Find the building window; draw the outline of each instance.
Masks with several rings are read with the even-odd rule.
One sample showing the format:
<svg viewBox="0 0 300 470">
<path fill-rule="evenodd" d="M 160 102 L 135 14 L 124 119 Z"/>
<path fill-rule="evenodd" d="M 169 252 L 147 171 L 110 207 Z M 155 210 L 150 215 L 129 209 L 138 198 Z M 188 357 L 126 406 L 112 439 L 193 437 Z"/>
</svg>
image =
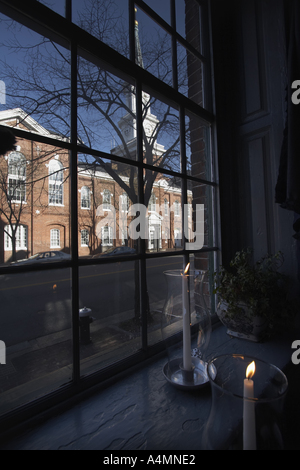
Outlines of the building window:
<svg viewBox="0 0 300 470">
<path fill-rule="evenodd" d="M 60 230 L 58 229 L 52 229 L 50 233 L 50 248 L 59 248 L 61 247 L 60 242 Z"/>
<path fill-rule="evenodd" d="M 111 227 L 107 226 L 103 227 L 102 228 L 102 246 L 106 247 L 109 246 L 113 246 L 113 230 Z"/>
<path fill-rule="evenodd" d="M 169 212 L 169 207 L 168 200 L 166 199 L 164 199 L 164 212 L 165 216 L 168 216 Z"/>
<path fill-rule="evenodd" d="M 87 229 L 83 229 L 82 231 L 81 229 L 81 247 L 88 247 L 89 245 L 89 231 Z"/>
<path fill-rule="evenodd" d="M 27 250 L 27 226 L 22 225 L 18 226 L 18 227 L 15 233 L 14 232 L 15 228 L 15 224 L 13 227 L 9 226 L 6 226 L 4 230 L 5 239 L 4 240 L 5 247 L 5 251 L 12 251 L 13 240 L 13 236 L 15 236 L 15 246 L 17 251 L 23 250 Z"/>
<path fill-rule="evenodd" d="M 52 205 L 59 205 L 59 206 L 63 205 L 63 190 L 64 184 L 63 186 L 64 176 L 63 165 L 57 160 L 52 160 L 49 165 L 49 204 Z"/>
<path fill-rule="evenodd" d="M 149 201 L 149 203 L 148 210 L 154 212 L 156 211 L 156 197 L 154 193 L 153 192 Z"/>
<path fill-rule="evenodd" d="M 82 187 L 81 192 L 81 208 L 84 209 L 90 209 L 91 207 L 91 192 L 89 188 L 85 186 L 86 187 Z"/>
<path fill-rule="evenodd" d="M 148 326 L 146 305 L 156 310 L 155 302 L 165 299 L 164 274 L 171 251 L 177 248 L 174 269 L 182 269 L 183 264 L 193 259 L 198 268 L 215 272 L 219 249 L 216 242 L 220 237 L 214 225 L 219 219 L 215 210 L 218 193 L 214 156 L 214 128 L 216 120 L 210 104 L 213 100 L 210 88 L 209 0 L 183 0 L 164 2 L 164 19 L 152 10 L 151 2 L 138 0 L 74 2 L 36 2 L 37 8 L 30 8 L 32 2 L 9 2 L 1 0 L 1 31 L 5 40 L 1 46 L 1 69 L 10 86 L 9 111 L 0 111 L 1 115 L 15 114 L 7 122 L 30 157 L 29 166 L 21 155 L 11 156 L 5 182 L 9 185 L 11 199 L 21 202 L 27 200 L 26 213 L 21 215 L 23 223 L 34 215 L 32 227 L 20 226 L 16 235 L 18 249 L 32 244 L 33 250 L 44 252 L 50 241 L 51 252 L 59 251 L 64 264 L 58 277 L 51 264 L 0 266 L 0 276 L 4 276 L 9 268 L 10 281 L 16 290 L 10 292 L 12 310 L 18 295 L 18 276 L 38 268 L 41 288 L 37 299 L 33 295 L 28 309 L 33 316 L 39 315 L 34 333 L 26 328 L 27 316 L 20 318 L 19 332 L 24 327 L 24 342 L 27 331 L 38 338 L 49 334 L 48 322 L 42 321 L 40 312 L 54 306 L 51 322 L 57 333 L 71 327 L 75 341 L 69 342 L 64 364 L 60 360 L 61 352 L 54 346 L 53 363 L 56 370 L 52 377 L 42 365 L 30 385 L 33 395 L 39 397 L 48 394 L 68 383 L 66 394 L 88 386 L 87 376 L 92 374 L 95 381 L 110 377 L 121 367 L 132 365 L 132 358 L 147 357 L 157 352 L 160 324 Z M 124 311 L 132 311 L 132 318 L 140 319 L 140 327 L 116 342 L 114 329 L 108 328 L 101 352 L 90 358 L 89 351 L 80 351 L 78 310 L 85 305 L 93 307 L 95 318 L 114 316 L 114 322 L 123 321 Z M 188 248 L 183 225 L 183 210 L 191 190 L 194 204 L 205 204 L 205 242 L 199 257 L 199 248 Z M 5 412 L 27 403 L 12 390 Z M 135 206 L 140 204 L 151 212 L 143 228 L 141 211 L 128 211 L 129 203 Z M 51 4 L 55 4 L 69 16 L 52 23 Z M 79 258 L 78 247 L 89 245 L 95 256 L 93 260 Z M 8 210 L 1 218 L 3 228 L 11 218 Z M 159 290 L 153 297 L 147 294 L 154 282 Z M 7 251 L 11 246 L 8 229 L 4 238 Z M 139 29 L 141 37 L 149 34 L 151 41 L 139 41 Z M 72 257 L 63 256 L 62 248 L 72 252 Z M 41 377 L 46 377 L 42 393 L 40 387 Z M 5 337 L 4 328 L 6 324 L 0 322 L 0 330 Z M 123 244 L 123 250 L 108 249 Z M 196 226 L 193 212 L 190 226 Z M 177 217 L 169 216 L 172 208 Z M 139 232 L 142 240 L 133 238 Z M 108 254 L 102 257 L 101 248 Z M 124 30 L 129 41 L 124 41 Z M 82 187 L 81 199 L 77 194 Z M 20 300 L 24 289 L 20 287 Z M 23 53 L 19 55 L 20 43 Z"/>
<path fill-rule="evenodd" d="M 176 217 L 179 217 L 180 215 L 180 204 L 178 200 L 176 200 L 174 204 L 174 213 Z"/>
<path fill-rule="evenodd" d="M 20 203 L 26 201 L 26 162 L 25 156 L 19 152 L 16 151 L 11 153 L 8 158 L 8 196 L 13 202 Z"/>
<path fill-rule="evenodd" d="M 121 202 L 121 208 L 122 212 L 128 212 L 129 210 L 129 199 L 127 194 L 125 193 L 124 192 L 122 196 L 120 196 Z"/>
<path fill-rule="evenodd" d="M 111 206 L 111 194 L 109 190 L 104 190 L 103 195 L 103 210 L 110 210 Z"/>
</svg>

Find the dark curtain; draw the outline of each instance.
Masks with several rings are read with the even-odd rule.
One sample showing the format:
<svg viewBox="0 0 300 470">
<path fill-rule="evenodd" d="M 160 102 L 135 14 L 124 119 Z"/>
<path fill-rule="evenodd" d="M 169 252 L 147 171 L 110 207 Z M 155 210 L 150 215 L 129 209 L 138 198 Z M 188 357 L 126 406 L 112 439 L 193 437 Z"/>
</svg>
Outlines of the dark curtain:
<svg viewBox="0 0 300 470">
<path fill-rule="evenodd" d="M 286 7 L 287 55 L 287 71 L 288 75 L 287 98 L 287 110 L 286 123 L 281 153 L 279 173 L 275 193 L 275 201 L 285 209 L 293 211 L 300 215 L 300 104 L 297 105 L 292 103 L 292 95 L 296 90 L 292 88 L 292 83 L 297 80 L 300 80 L 300 0 L 290 0 L 285 3 Z"/>
</svg>

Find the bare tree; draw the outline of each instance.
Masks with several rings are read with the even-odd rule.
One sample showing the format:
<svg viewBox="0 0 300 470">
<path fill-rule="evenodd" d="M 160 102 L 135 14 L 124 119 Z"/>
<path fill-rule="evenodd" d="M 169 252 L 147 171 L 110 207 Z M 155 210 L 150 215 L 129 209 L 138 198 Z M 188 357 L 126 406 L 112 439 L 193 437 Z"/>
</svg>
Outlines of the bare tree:
<svg viewBox="0 0 300 470">
<path fill-rule="evenodd" d="M 79 157 L 79 162 L 89 165 L 94 162 L 102 167 L 128 196 L 132 204 L 139 202 L 136 166 L 118 164 L 116 169 L 108 159 L 88 156 L 83 150 L 87 147 L 124 157 L 129 161 L 136 160 L 136 91 L 133 85 L 108 71 L 99 63 L 97 57 L 92 60 L 78 56 L 77 88 L 78 100 L 78 138 L 82 145 L 82 153 Z M 69 51 L 47 38 L 25 32 L 23 39 L 19 39 L 19 26 L 2 18 L 2 25 L 10 28 L 9 40 L 3 42 L 8 51 L 22 58 L 22 67 L 8 61 L 1 60 L 3 78 L 10 84 L 7 94 L 7 100 L 14 107 L 20 107 L 57 136 L 68 139 L 70 135 L 70 114 L 71 110 L 70 87 L 70 69 L 71 61 Z M 143 159 L 146 164 L 157 167 L 157 171 L 148 170 L 144 171 L 144 203 L 147 207 L 153 190 L 154 182 L 161 177 L 158 171 L 166 169 L 180 170 L 179 125 L 179 113 L 167 103 L 162 102 L 154 95 L 143 93 L 142 99 L 143 139 Z M 118 8 L 113 0 L 85 0 L 86 8 L 81 12 L 80 26 L 96 37 L 118 50 L 124 55 L 128 55 L 128 41 Z M 172 75 L 171 44 L 167 36 L 160 32 L 143 40 L 143 31 L 140 37 L 136 36 L 138 49 L 137 60 L 143 60 L 142 66 L 154 73 L 159 78 L 167 83 Z M 183 71 L 180 75 L 184 83 L 187 77 Z M 14 226 L 20 218 L 20 213 L 15 219 Z M 125 173 L 128 178 L 121 178 Z"/>
</svg>

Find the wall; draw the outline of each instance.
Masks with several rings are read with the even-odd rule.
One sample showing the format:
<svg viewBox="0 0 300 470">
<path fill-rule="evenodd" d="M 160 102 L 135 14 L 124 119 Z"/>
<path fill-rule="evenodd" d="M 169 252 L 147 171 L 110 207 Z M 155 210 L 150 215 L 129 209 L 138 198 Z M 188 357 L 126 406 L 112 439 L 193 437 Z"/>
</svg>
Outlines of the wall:
<svg viewBox="0 0 300 470">
<path fill-rule="evenodd" d="M 275 188 L 277 180 L 281 147 L 285 122 L 286 70 L 284 8 L 284 0 L 252 0 L 223 2 L 219 0 L 212 0 L 212 14 L 218 133 L 218 143 L 222 224 L 223 261 L 226 265 L 237 250 L 251 246 L 254 251 L 254 258 L 258 259 L 263 255 L 281 250 L 285 258 L 284 270 L 294 279 L 294 288 L 298 289 L 297 276 L 297 257 L 296 242 L 293 238 L 293 228 L 294 214 L 283 209 L 275 204 Z"/>
</svg>

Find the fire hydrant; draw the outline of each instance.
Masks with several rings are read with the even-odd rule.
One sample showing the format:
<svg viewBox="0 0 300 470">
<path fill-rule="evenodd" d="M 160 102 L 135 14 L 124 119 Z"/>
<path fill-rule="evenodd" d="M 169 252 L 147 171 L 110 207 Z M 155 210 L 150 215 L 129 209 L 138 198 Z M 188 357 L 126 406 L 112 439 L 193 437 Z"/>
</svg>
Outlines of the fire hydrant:
<svg viewBox="0 0 300 470">
<path fill-rule="evenodd" d="M 90 330 L 90 324 L 94 322 L 94 318 L 90 316 L 92 310 L 88 308 L 84 307 L 83 309 L 79 310 L 79 316 L 80 336 L 80 340 L 82 344 L 87 344 L 91 343 Z"/>
</svg>

